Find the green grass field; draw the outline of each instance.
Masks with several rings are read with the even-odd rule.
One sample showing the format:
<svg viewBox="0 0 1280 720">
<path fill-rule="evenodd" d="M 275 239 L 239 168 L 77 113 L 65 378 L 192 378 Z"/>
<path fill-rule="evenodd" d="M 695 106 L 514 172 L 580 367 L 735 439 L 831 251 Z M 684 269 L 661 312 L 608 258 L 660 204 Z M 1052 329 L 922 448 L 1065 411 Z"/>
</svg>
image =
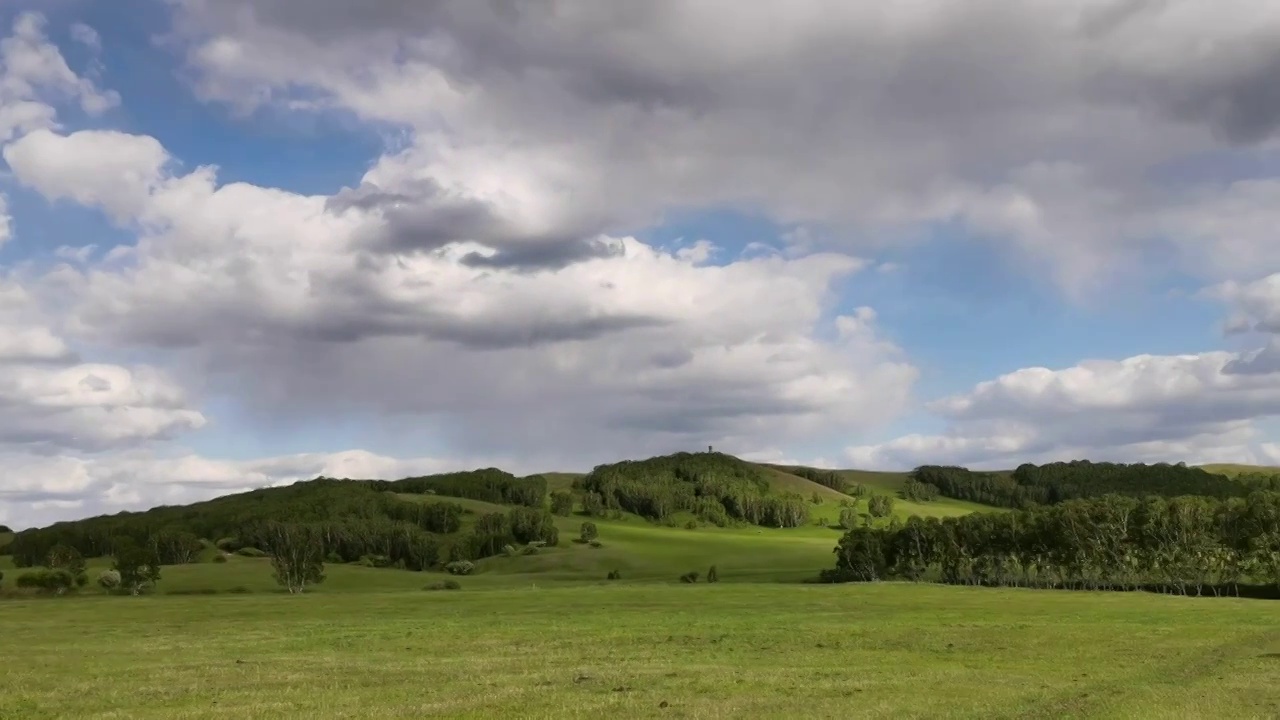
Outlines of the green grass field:
<svg viewBox="0 0 1280 720">
<path fill-rule="evenodd" d="M 214 564 L 212 547 L 199 563 L 165 567 L 155 593 L 141 597 L 108 596 L 92 585 L 69 597 L 43 598 L 5 590 L 0 605 L 0 647 L 10 648 L 0 680 L 0 718 L 417 718 L 421 717 L 888 718 L 1280 718 L 1280 604 L 1269 601 L 1108 593 L 970 588 L 896 583 L 830 586 L 804 583 L 832 564 L 841 531 L 832 527 L 848 496 L 794 475 L 770 468 L 773 488 L 814 498 L 809 525 L 791 528 L 683 526 L 692 516 L 679 515 L 663 526 L 636 516 L 595 520 L 602 548 L 574 542 L 585 516 L 557 517 L 561 543 L 529 556 L 483 558 L 457 591 L 424 591 L 452 575 L 327 564 L 325 582 L 296 597 L 277 588 L 269 559 L 233 556 Z M 998 509 L 947 499 L 915 504 L 897 497 L 907 474 L 842 471 L 848 481 L 896 498 L 894 514 L 946 516 Z M 455 501 L 465 507 L 464 530 L 485 512 L 506 512 L 502 505 L 441 496 L 404 495 L 409 501 Z M 678 575 L 717 566 L 721 583 L 681 584 Z M 22 571 L 0 556 L 7 589 Z M 567 488 L 577 475 L 552 473 L 552 489 Z M 110 560 L 89 560 L 91 581 Z M 615 569 L 623 579 L 604 580 Z"/>
<path fill-rule="evenodd" d="M 514 717 L 529 718 L 960 717 L 1258 718 L 1280 716 L 1280 604 L 1228 599 L 1191 599 L 1150 595 L 1001 590 L 898 584 L 829 586 L 728 583 L 716 585 L 593 585 L 438 592 L 423 591 L 193 597 L 98 597 L 8 601 L 0 609 L 0 637 L 10 653 L 0 680 L 0 718 L 325 718 Z"/>
</svg>

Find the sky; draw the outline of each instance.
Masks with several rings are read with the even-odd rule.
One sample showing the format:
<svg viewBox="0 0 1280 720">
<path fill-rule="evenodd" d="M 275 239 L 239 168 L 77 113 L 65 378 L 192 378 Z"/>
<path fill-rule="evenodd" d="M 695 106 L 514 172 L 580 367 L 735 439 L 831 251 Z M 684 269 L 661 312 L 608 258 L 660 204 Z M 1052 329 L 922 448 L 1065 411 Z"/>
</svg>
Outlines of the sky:
<svg viewBox="0 0 1280 720">
<path fill-rule="evenodd" d="M 886 2 L 495 0 L 136 0 L 125 14 L 109 0 L 6 0 L 0 10 L 0 524 L 17 527 L 198 499 L 311 477 L 392 477 L 493 466 L 519 473 L 587 470 L 599 463 L 711 446 L 753 460 L 876 470 L 949 463 L 984 469 L 1069 459 L 1280 464 L 1280 51 L 1280 5 L 1249 0 L 1003 0 Z"/>
</svg>

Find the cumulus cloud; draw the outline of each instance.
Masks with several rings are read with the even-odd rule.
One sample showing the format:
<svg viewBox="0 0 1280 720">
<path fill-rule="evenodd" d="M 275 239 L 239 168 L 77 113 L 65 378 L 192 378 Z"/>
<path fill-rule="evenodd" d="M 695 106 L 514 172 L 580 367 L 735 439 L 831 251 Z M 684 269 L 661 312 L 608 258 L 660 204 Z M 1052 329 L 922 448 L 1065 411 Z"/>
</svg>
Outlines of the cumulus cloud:
<svg viewBox="0 0 1280 720">
<path fill-rule="evenodd" d="M 162 372 L 148 366 L 127 367 L 113 364 L 81 362 L 64 340 L 53 333 L 34 308 L 30 297 L 22 287 L 0 278 L 0 449 L 20 447 L 39 452 L 97 451 L 127 447 L 151 440 L 168 438 L 201 427 L 206 421 L 201 413 L 189 407 L 184 391 Z"/>
<path fill-rule="evenodd" d="M 881 444 L 849 447 L 848 460 L 860 465 L 898 469 L 923 464 L 973 464 L 986 467 L 1003 467 L 1024 462 L 1078 459 L 1122 459 L 1130 461 L 1265 462 L 1270 457 L 1252 420 L 1280 414 L 1280 374 L 1273 372 L 1239 372 L 1238 364 L 1251 358 L 1227 351 L 1173 356 L 1138 355 L 1118 361 L 1087 361 L 1066 369 L 1026 368 L 978 384 L 969 392 L 935 401 L 929 408 L 951 424 L 946 433 L 938 435 L 910 435 Z"/>
<path fill-rule="evenodd" d="M 69 67 L 57 46 L 51 43 L 45 33 L 46 18 L 37 13 L 22 13 L 15 18 L 10 36 L 0 39 L 0 143 L 32 130 L 57 126 L 55 102 L 74 101 L 88 114 L 97 115 L 119 104 L 119 95 L 113 91 L 100 89 L 89 79 L 79 76 Z"/>
<path fill-rule="evenodd" d="M 1097 286 L 1100 276 L 1141 263 L 1144 251 L 1170 249 L 1190 272 L 1228 273 L 1258 254 L 1279 261 L 1261 228 L 1276 225 L 1275 204 L 1262 202 L 1257 188 L 1207 178 L 1151 183 L 1180 161 L 1274 143 L 1280 118 L 1280 95 L 1268 88 L 1280 64 L 1280 17 L 1271 5 L 1249 1 L 1172 3 L 1099 0 L 1081 4 L 987 0 L 960 6 L 941 0 L 905 5 L 774 1 L 739 5 L 668 0 L 635 8 L 591 3 L 373 2 L 354 15 L 337 2 L 176 0 L 176 34 L 188 42 L 187 62 L 202 96 L 246 107 L 268 103 L 351 110 L 368 120 L 406 125 L 447 157 L 516 156 L 501 166 L 539 167 L 541 195 L 568 199 L 569 209 L 591 208 L 597 221 L 632 225 L 667 207 L 752 202 L 782 221 L 853 227 L 834 236 L 863 246 L 899 237 L 914 224 L 959 221 L 1044 263 L 1068 289 Z M 477 221 L 474 205 L 455 220 Z M 1232 211 L 1248 206 L 1247 220 Z"/>
</svg>

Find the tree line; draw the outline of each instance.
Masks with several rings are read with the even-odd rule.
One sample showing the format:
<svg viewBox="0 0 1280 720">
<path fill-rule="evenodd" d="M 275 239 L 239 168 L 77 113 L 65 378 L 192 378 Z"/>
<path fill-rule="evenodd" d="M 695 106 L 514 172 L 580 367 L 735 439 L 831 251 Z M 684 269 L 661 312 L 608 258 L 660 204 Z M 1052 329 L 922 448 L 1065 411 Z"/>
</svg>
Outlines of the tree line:
<svg viewBox="0 0 1280 720">
<path fill-rule="evenodd" d="M 1191 495 L 1221 498 L 1242 497 L 1250 493 L 1251 487 L 1222 475 L 1182 464 L 1126 464 L 1078 460 L 1043 465 L 1023 464 L 1011 473 L 974 471 L 956 466 L 919 466 L 911 474 L 911 481 L 932 488 L 944 496 L 998 507 L 1023 508 L 1036 504 L 1053 504 L 1072 499 L 1114 494 L 1138 497 L 1153 495 L 1168 497 Z"/>
<path fill-rule="evenodd" d="M 774 494 L 764 469 L 731 456 L 719 453 L 677 453 L 672 455 L 598 466 L 575 483 L 575 489 L 582 493 L 584 508 L 589 515 L 603 516 L 613 510 L 627 511 L 655 521 L 661 521 L 678 512 L 691 512 L 705 522 L 725 527 L 735 521 L 773 527 L 796 527 L 809 522 L 809 504 L 798 494 Z"/>
<path fill-rule="evenodd" d="M 836 548 L 837 565 L 821 574 L 824 581 L 927 580 L 953 584 L 1061 588 L 1127 590 L 1147 588 L 1182 594 L 1238 593 L 1242 584 L 1253 583 L 1280 587 L 1280 493 L 1259 490 L 1243 498 L 1130 496 L 1113 494 L 1034 506 L 1006 513 L 982 513 L 938 519 L 913 517 L 881 528 L 855 527 L 843 536 Z"/>
<path fill-rule="evenodd" d="M 430 545 L 438 555 L 441 536 L 459 533 L 466 510 L 456 502 L 428 499 L 420 502 L 395 496 L 395 492 L 409 494 L 410 490 L 457 492 L 464 473 L 454 473 L 435 484 L 425 477 L 392 482 L 318 479 L 281 487 L 265 488 L 180 507 L 164 506 L 141 512 L 129 512 L 62 523 L 17 533 L 7 548 L 18 567 L 40 566 L 54 546 L 70 546 L 87 557 L 111 556 L 122 542 L 148 549 L 162 565 L 194 562 L 204 547 L 202 538 L 233 549 L 259 542 L 259 530 L 270 522 L 323 526 L 333 548 L 325 550 L 351 562 L 365 555 L 381 555 L 409 566 L 421 565 Z M 545 478 L 505 478 L 477 470 L 477 488 L 468 494 L 519 500 L 520 510 L 541 512 L 542 497 L 532 507 L 522 507 L 534 501 L 531 493 L 545 492 Z"/>
</svg>

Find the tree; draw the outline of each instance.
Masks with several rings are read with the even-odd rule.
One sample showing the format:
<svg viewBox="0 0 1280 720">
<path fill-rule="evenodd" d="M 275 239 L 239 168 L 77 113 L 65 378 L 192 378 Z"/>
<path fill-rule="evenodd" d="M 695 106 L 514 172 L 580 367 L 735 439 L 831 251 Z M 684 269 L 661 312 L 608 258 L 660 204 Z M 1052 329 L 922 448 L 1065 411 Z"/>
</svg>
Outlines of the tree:
<svg viewBox="0 0 1280 720">
<path fill-rule="evenodd" d="M 121 574 L 115 570 L 104 570 L 98 575 L 97 583 L 104 591 L 111 592 L 117 590 L 121 585 Z"/>
<path fill-rule="evenodd" d="M 56 570 L 64 570 L 71 575 L 74 584 L 78 587 L 82 587 L 87 583 L 86 564 L 84 559 L 80 552 L 73 547 L 67 545 L 59 544 L 50 549 L 45 562 L 46 567 Z"/>
<path fill-rule="evenodd" d="M 711 583 L 717 583 L 719 578 L 717 569 L 715 565 L 712 565 L 709 569 L 706 576 L 706 582 Z"/>
<path fill-rule="evenodd" d="M 123 539 L 118 541 L 112 568 L 119 574 L 121 587 L 136 596 L 160 580 L 160 563 L 153 549 L 141 547 L 129 540 Z"/>
<path fill-rule="evenodd" d="M 885 495 L 875 495 L 868 500 L 868 511 L 871 516 L 877 518 L 887 517 L 892 513 L 894 502 L 893 498 Z"/>
<path fill-rule="evenodd" d="M 598 529 L 594 522 L 583 522 L 580 529 L 580 538 L 582 542 L 587 543 L 598 538 Z"/>
<path fill-rule="evenodd" d="M 562 516 L 567 516 L 571 515 L 574 504 L 574 498 L 571 492 L 563 491 L 557 491 L 550 494 L 550 500 L 551 510 L 555 515 Z"/>
<path fill-rule="evenodd" d="M 299 523 L 269 523 L 265 530 L 265 534 L 277 583 L 284 587 L 292 594 L 302 593 L 308 584 L 319 584 L 325 579 L 324 572 L 325 542 L 323 534 L 315 526 Z"/>
<path fill-rule="evenodd" d="M 841 510 L 839 517 L 839 526 L 846 530 L 850 530 L 858 525 L 859 514 L 855 507 L 851 507 Z"/>
</svg>

